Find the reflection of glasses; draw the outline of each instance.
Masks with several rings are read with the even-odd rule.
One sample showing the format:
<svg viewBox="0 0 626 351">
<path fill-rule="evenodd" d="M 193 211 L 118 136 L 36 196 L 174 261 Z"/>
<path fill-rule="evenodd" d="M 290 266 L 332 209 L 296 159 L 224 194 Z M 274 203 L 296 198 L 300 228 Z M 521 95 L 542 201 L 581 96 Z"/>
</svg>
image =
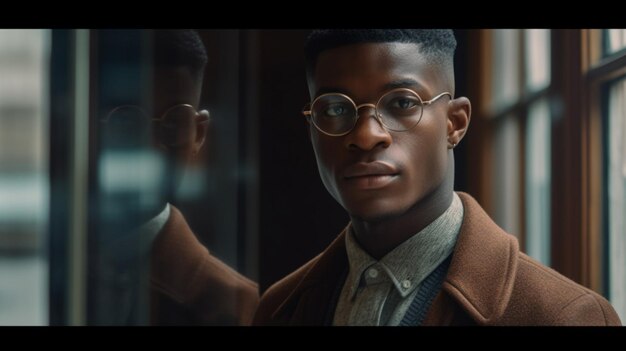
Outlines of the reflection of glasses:
<svg viewBox="0 0 626 351">
<path fill-rule="evenodd" d="M 167 146 L 176 146 L 188 143 L 194 138 L 195 123 L 208 123 L 207 110 L 204 115 L 198 112 L 192 105 L 186 104 L 179 104 L 169 108 L 158 118 L 150 118 L 148 113 L 138 105 L 122 105 L 112 109 L 102 121 L 110 127 L 127 131 L 132 131 L 139 132 L 148 128 L 148 123 L 158 123 L 157 134 L 161 143 Z"/>
<path fill-rule="evenodd" d="M 452 93 L 444 92 L 427 101 L 423 101 L 415 91 L 405 88 L 397 88 L 386 93 L 377 101 L 376 105 L 369 103 L 358 105 L 348 96 L 340 93 L 330 93 L 321 95 L 305 106 L 302 112 L 314 125 L 320 132 L 330 136 L 340 136 L 348 134 L 354 127 L 359 117 L 358 110 L 363 107 L 370 107 L 375 109 L 375 117 L 387 130 L 399 132 L 407 131 L 413 128 L 420 122 L 424 107 L 431 104 L 443 96 L 448 95 L 452 100 Z"/>
</svg>

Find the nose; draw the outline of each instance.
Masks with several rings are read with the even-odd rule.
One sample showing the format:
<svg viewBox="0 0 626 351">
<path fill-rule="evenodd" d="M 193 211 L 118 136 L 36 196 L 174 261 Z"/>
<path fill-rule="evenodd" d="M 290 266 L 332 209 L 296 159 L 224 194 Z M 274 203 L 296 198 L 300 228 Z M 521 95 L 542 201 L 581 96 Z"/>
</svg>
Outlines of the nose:
<svg viewBox="0 0 626 351">
<path fill-rule="evenodd" d="M 391 144 L 392 140 L 390 133 L 385 128 L 377 117 L 376 114 L 375 106 L 371 104 L 359 105 L 357 110 L 359 117 L 356 124 L 351 132 L 346 135 L 345 142 L 346 147 L 351 150 L 361 149 L 359 150 L 369 151 L 378 147 L 386 148 Z"/>
</svg>

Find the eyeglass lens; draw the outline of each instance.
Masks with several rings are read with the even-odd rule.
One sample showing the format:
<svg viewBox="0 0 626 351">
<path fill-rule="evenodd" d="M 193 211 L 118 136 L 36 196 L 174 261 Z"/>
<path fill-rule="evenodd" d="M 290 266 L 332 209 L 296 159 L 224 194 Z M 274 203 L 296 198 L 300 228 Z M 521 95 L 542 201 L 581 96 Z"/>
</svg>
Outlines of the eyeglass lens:
<svg viewBox="0 0 626 351">
<path fill-rule="evenodd" d="M 422 102 L 418 95 L 408 90 L 396 90 L 385 94 L 379 101 L 376 107 L 376 111 L 379 117 L 386 128 L 395 131 L 404 131 L 412 128 L 419 123 L 422 113 Z M 352 129 L 356 123 L 358 117 L 355 104 L 346 96 L 339 94 L 328 94 L 317 99 L 313 104 L 311 114 L 314 122 L 317 127 L 330 134 L 339 134 L 346 133 Z"/>
<path fill-rule="evenodd" d="M 162 144 L 167 145 L 178 145 L 187 143 L 191 141 L 193 137 L 193 125 L 196 112 L 193 107 L 186 105 L 177 105 L 166 112 L 154 127 L 154 130 Z M 139 133 L 150 130 L 152 120 L 142 109 L 137 106 L 123 106 L 115 109 L 109 116 L 107 124 L 109 129 L 113 129 L 119 133 L 123 134 L 130 133 Z"/>
</svg>

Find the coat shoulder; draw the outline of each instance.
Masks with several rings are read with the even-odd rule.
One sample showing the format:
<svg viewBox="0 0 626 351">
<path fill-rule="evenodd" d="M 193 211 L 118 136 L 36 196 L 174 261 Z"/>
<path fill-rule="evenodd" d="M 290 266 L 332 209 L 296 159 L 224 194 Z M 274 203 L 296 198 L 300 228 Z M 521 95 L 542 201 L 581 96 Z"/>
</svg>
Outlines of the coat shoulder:
<svg viewBox="0 0 626 351">
<path fill-rule="evenodd" d="M 518 267 L 511 299 L 500 322 L 502 324 L 545 325 L 621 325 L 619 318 L 610 304 L 606 299 L 595 292 L 577 283 L 522 253 L 518 255 Z"/>
<path fill-rule="evenodd" d="M 164 285 L 152 279 L 151 286 L 160 302 L 153 307 L 158 316 L 154 318 L 153 324 L 178 325 L 250 325 L 259 302 L 258 288 L 257 284 L 239 273 L 217 258 L 211 255 L 207 251 L 203 256 L 194 258 L 193 264 L 195 268 L 188 273 L 180 272 L 187 279 L 186 284 L 178 286 Z M 189 316 L 181 319 L 180 316 Z"/>
<path fill-rule="evenodd" d="M 283 278 L 272 285 L 263 293 L 253 321 L 253 325 L 268 325 L 275 324 L 272 317 L 282 304 L 303 280 L 307 273 L 318 260 L 321 255 L 318 255 L 293 272 Z"/>
</svg>

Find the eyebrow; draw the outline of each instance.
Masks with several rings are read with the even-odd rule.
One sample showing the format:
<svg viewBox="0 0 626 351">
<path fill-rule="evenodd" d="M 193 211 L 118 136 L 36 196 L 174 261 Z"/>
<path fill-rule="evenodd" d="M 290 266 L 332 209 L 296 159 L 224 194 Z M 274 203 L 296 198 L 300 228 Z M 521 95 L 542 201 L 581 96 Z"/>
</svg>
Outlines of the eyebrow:
<svg viewBox="0 0 626 351">
<path fill-rule="evenodd" d="M 401 79 L 395 80 L 384 85 L 383 90 L 384 91 L 385 91 L 398 88 L 412 88 L 415 90 L 422 90 L 429 91 L 425 87 L 416 80 L 414 79 L 408 78 L 405 78 Z"/>
<path fill-rule="evenodd" d="M 394 89 L 399 88 L 410 88 L 417 91 L 429 92 L 419 81 L 409 78 L 403 78 L 386 83 L 381 89 L 381 93 Z M 321 87 L 316 91 L 315 98 L 328 93 L 340 93 L 345 95 L 350 96 L 350 92 L 346 90 L 341 88 L 331 87 Z"/>
<path fill-rule="evenodd" d="M 317 90 L 315 96 L 314 94 L 314 98 L 316 98 L 324 94 L 331 93 L 339 93 L 350 96 L 349 92 L 347 90 L 339 88 L 331 87 L 322 87 Z"/>
</svg>

